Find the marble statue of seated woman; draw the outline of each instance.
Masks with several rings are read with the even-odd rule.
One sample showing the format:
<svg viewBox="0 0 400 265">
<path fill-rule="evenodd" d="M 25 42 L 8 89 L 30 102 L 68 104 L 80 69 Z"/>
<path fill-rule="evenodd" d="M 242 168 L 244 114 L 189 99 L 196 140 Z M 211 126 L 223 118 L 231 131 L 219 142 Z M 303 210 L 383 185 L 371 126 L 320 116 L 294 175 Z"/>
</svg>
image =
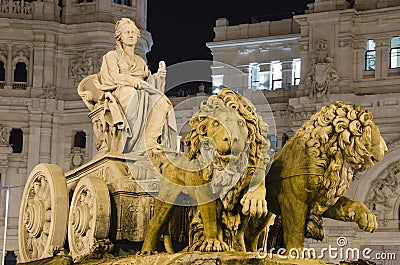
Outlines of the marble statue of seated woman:
<svg viewBox="0 0 400 265">
<path fill-rule="evenodd" d="M 145 61 L 134 52 L 135 46 L 140 36 L 140 32 L 133 21 L 127 18 L 123 18 L 116 23 L 115 28 L 116 50 L 111 51 L 104 55 L 100 71 L 94 83 L 95 87 L 103 92 L 100 101 L 104 102 L 104 117 L 114 130 L 122 130 L 122 151 L 125 153 L 132 153 L 141 154 L 150 149 L 158 148 L 162 144 L 164 148 L 171 150 L 176 150 L 177 132 L 176 123 L 172 104 L 164 94 L 166 71 L 165 63 L 160 61 L 158 72 L 152 75 Z M 92 100 L 92 95 L 89 91 L 80 93 L 81 96 L 85 102 Z"/>
</svg>

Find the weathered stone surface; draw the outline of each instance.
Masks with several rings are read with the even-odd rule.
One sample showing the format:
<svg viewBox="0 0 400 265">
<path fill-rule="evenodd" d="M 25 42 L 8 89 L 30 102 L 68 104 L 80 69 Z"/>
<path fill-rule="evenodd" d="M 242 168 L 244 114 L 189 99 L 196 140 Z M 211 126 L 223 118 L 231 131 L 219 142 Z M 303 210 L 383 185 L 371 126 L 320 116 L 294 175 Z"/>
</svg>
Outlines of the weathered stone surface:
<svg viewBox="0 0 400 265">
<path fill-rule="evenodd" d="M 39 260 L 25 263 L 19 263 L 17 264 L 32 265 L 69 265 L 73 264 L 73 262 L 72 257 L 63 255 L 59 255 L 61 256 L 57 256 L 49 258 Z"/>
<path fill-rule="evenodd" d="M 263 257 L 256 253 L 231 252 L 219 253 L 206 253 L 197 252 L 193 253 L 162 254 L 152 255 L 144 255 L 146 256 L 133 255 L 125 257 L 109 257 L 97 260 L 90 260 L 73 263 L 71 256 L 60 255 L 50 258 L 24 263 L 19 263 L 19 265 L 70 265 L 74 264 L 97 265 L 139 265 L 143 264 L 166 265 L 239 265 L 249 264 L 254 265 L 325 265 L 327 264 L 320 260 L 304 259 L 282 259 L 275 255 L 271 258 L 269 254 L 265 253 Z M 372 262 L 361 260 L 356 261 L 344 261 L 340 262 L 340 265 L 364 265 L 377 264 Z"/>
<path fill-rule="evenodd" d="M 191 253 L 164 254 L 140 256 L 135 255 L 126 257 L 105 258 L 100 260 L 82 261 L 75 264 L 96 265 L 138 265 L 145 264 L 168 265 L 193 265 L 191 264 L 200 265 L 238 265 L 248 264 L 257 265 L 324 265 L 325 263 L 319 260 L 299 259 L 290 259 L 284 260 L 275 255 L 271 259 L 269 255 L 265 258 L 259 257 L 258 253 L 228 253 L 230 252 L 222 253 L 206 253 L 197 252 Z M 67 260 L 65 256 L 61 257 L 54 257 L 54 263 L 50 263 L 49 259 L 24 264 L 34 265 L 39 264 L 43 265 L 62 264 L 74 264 L 72 263 L 60 263 L 63 261 Z"/>
</svg>

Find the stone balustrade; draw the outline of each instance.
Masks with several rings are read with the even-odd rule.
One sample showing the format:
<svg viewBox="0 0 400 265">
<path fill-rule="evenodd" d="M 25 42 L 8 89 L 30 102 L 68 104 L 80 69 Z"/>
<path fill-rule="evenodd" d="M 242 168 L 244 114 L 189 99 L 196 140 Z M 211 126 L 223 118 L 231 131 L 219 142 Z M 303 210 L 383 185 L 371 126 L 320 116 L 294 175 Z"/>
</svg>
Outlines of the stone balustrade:
<svg viewBox="0 0 400 265">
<path fill-rule="evenodd" d="M 14 89 L 25 90 L 27 86 L 27 82 L 13 82 L 13 84 L 12 88 Z"/>
<path fill-rule="evenodd" d="M 1 0 L 0 3 L 0 14 L 4 14 L 25 15 L 32 15 L 33 11 L 33 3 L 27 1 L 21 0 Z"/>
</svg>

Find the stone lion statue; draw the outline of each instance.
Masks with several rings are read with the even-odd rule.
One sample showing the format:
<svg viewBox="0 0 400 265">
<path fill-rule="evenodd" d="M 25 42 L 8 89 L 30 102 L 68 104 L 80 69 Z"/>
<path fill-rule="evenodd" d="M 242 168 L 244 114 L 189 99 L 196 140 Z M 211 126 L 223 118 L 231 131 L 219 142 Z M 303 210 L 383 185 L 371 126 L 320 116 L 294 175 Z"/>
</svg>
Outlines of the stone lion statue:
<svg viewBox="0 0 400 265">
<path fill-rule="evenodd" d="M 359 106 L 346 104 L 342 102 L 336 102 L 324 107 L 307 121 L 275 156 L 270 170 L 266 178 L 268 210 L 278 216 L 277 222 L 281 221 L 283 232 L 283 245 L 287 249 L 303 247 L 304 236 L 322 241 L 324 234 L 322 223 L 322 217 L 357 223 L 362 230 L 372 232 L 378 228 L 376 218 L 364 204 L 345 197 L 344 195 L 355 173 L 366 170 L 382 159 L 387 148 L 378 128 L 372 120 L 371 112 L 363 109 Z M 276 238 L 271 241 L 279 244 L 281 240 Z M 258 232 L 264 227 L 258 223 Z M 260 221 L 267 223 L 267 217 Z"/>
<path fill-rule="evenodd" d="M 159 199 L 155 206 L 155 215 L 150 221 L 141 253 L 150 253 L 154 251 L 157 243 L 171 216 L 177 200 L 183 194 L 187 194 L 197 202 L 199 212 L 195 219 L 201 222 L 201 235 L 193 233 L 189 249 L 203 251 L 225 251 L 232 248 L 232 242 L 227 242 L 224 230 L 230 229 L 237 236 L 244 249 L 243 230 L 249 217 L 264 217 L 267 213 L 267 207 L 265 197 L 265 168 L 270 159 L 267 153 L 269 142 L 266 137 L 268 127 L 255 112 L 255 108 L 248 100 L 229 89 L 225 88 L 216 95 L 210 96 L 207 101 L 202 103 L 200 111 L 195 114 L 190 121 L 191 130 L 185 139 L 185 145 L 190 146 L 190 152 L 184 156 L 176 154 L 169 155 L 163 152 L 149 154 L 150 158 L 162 176 L 160 183 Z"/>
</svg>

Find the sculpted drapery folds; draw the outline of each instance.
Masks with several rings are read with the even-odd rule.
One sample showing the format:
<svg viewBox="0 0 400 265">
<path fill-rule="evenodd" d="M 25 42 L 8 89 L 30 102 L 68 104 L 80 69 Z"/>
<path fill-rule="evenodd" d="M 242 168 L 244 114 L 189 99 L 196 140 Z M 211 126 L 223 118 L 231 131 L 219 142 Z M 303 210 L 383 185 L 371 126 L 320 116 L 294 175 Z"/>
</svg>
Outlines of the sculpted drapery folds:
<svg viewBox="0 0 400 265">
<path fill-rule="evenodd" d="M 131 19 L 123 18 L 116 23 L 116 27 L 115 35 L 116 41 L 116 50 L 110 51 L 104 56 L 98 78 L 94 82 L 96 87 L 104 92 L 100 101 L 104 101 L 104 116 L 106 121 L 115 130 L 122 130 L 122 148 L 124 153 L 132 152 L 137 153 L 142 153 L 146 150 L 156 148 L 162 138 L 164 148 L 174 150 L 176 147 L 176 139 L 177 133 L 175 117 L 172 111 L 172 104 L 163 93 L 165 88 L 166 67 L 164 62 L 160 62 L 158 72 L 152 75 L 145 61 L 139 56 L 134 53 L 135 46 L 140 36 L 140 31 Z"/>
</svg>

